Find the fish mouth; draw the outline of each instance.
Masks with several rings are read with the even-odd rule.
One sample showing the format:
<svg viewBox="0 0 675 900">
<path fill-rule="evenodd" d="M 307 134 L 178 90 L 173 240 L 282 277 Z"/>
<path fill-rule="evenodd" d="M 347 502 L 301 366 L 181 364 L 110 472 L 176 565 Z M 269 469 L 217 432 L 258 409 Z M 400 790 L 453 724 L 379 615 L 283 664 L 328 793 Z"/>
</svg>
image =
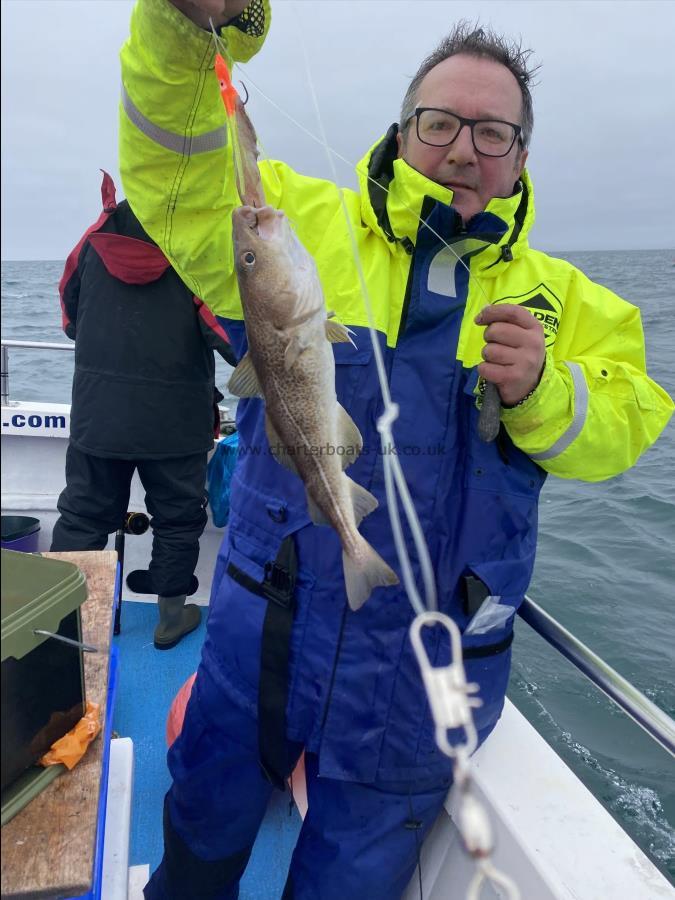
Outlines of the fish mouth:
<svg viewBox="0 0 675 900">
<path fill-rule="evenodd" d="M 281 236 L 283 224 L 285 217 L 282 211 L 270 206 L 257 207 L 247 206 L 240 206 L 233 211 L 233 224 L 235 239 L 250 238 L 251 234 L 254 234 L 263 241 L 273 240 Z"/>
</svg>

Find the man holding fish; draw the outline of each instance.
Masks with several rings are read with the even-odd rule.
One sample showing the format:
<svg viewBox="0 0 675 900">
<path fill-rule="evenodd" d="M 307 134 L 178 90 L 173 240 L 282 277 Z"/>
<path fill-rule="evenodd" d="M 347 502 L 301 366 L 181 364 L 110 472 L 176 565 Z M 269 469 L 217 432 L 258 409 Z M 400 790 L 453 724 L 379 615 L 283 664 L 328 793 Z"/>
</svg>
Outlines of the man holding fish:
<svg viewBox="0 0 675 900">
<path fill-rule="evenodd" d="M 671 399 L 646 374 L 639 311 L 564 262 L 530 250 L 526 238 L 534 216 L 532 185 L 525 167 L 533 122 L 526 53 L 496 35 L 460 25 L 421 66 L 404 99 L 401 116 L 358 165 L 360 191 L 345 191 L 345 208 L 333 183 L 300 175 L 283 163 L 255 161 L 254 131 L 231 93 L 227 75 L 213 71 L 217 52 L 242 63 L 259 51 L 271 22 L 268 0 L 138 0 L 122 59 L 121 165 L 126 195 L 140 221 L 185 281 L 217 314 L 240 358 L 229 388 L 238 395 L 239 460 L 232 480 L 230 521 L 214 575 L 206 640 L 181 734 L 168 753 L 173 783 L 164 805 L 165 856 L 144 892 L 148 898 L 234 898 L 273 787 L 282 785 L 304 750 L 309 807 L 291 863 L 284 898 L 392 898 L 400 896 L 412 876 L 423 840 L 441 807 L 451 781 L 451 762 L 439 751 L 419 669 L 408 636 L 413 611 L 397 576 L 400 571 L 385 498 L 383 458 L 377 424 L 384 408 L 361 284 L 366 285 L 391 395 L 401 409 L 393 428 L 404 472 L 427 539 L 441 607 L 461 628 L 467 680 L 478 684 L 482 704 L 473 714 L 482 741 L 499 720 L 508 679 L 514 612 L 526 591 L 534 564 L 538 495 L 547 473 L 594 482 L 626 470 L 656 440 L 673 410 Z M 497 441 L 482 442 L 477 429 L 483 379 L 497 386 L 502 407 Z M 466 628 L 488 597 L 498 597 L 507 618 L 477 635 Z M 447 642 L 431 630 L 426 649 L 435 666 L 448 662 Z"/>
</svg>

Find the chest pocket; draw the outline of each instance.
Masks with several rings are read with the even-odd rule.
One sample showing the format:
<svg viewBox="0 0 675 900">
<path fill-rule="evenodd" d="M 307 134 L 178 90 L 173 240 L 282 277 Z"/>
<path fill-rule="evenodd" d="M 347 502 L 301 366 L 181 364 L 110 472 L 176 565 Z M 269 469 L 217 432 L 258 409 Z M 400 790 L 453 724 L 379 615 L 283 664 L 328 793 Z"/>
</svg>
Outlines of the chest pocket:
<svg viewBox="0 0 675 900">
<path fill-rule="evenodd" d="M 275 494 L 258 490 L 240 478 L 236 470 L 232 478 L 229 530 L 230 556 L 233 562 L 255 581 L 262 582 L 266 568 L 275 558 L 284 539 L 310 523 L 306 505 L 291 500 L 281 492 Z"/>
<path fill-rule="evenodd" d="M 336 343 L 332 345 L 335 361 L 335 385 L 338 402 L 354 416 L 354 408 L 363 406 L 370 394 L 376 392 L 371 382 L 371 377 L 374 366 L 374 355 L 372 346 L 367 335 L 360 337 L 359 346 L 355 347 L 350 343 Z"/>
</svg>

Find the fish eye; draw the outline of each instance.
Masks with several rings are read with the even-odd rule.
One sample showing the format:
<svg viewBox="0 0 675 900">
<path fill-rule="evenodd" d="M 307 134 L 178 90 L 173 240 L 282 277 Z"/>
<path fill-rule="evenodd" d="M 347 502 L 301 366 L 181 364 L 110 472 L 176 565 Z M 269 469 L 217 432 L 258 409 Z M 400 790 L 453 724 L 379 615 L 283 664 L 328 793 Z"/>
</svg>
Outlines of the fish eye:
<svg viewBox="0 0 675 900">
<path fill-rule="evenodd" d="M 242 259 L 245 265 L 251 266 L 255 263 L 256 259 L 255 254 L 251 251 L 247 251 L 242 255 Z"/>
</svg>

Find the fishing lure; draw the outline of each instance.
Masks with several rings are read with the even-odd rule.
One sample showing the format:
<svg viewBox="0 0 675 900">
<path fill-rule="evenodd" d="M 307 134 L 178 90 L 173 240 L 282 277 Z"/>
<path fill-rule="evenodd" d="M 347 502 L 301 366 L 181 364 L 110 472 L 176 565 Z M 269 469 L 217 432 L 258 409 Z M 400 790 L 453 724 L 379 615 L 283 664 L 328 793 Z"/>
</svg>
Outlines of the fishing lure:
<svg viewBox="0 0 675 900">
<path fill-rule="evenodd" d="M 215 60 L 215 73 L 218 78 L 221 96 L 225 107 L 232 139 L 233 157 L 235 173 L 235 182 L 241 202 L 244 203 L 244 170 L 237 119 L 237 104 L 241 102 L 237 91 L 232 82 L 229 68 L 225 59 L 220 53 L 216 53 Z"/>
<path fill-rule="evenodd" d="M 232 117 L 236 110 L 236 104 L 239 96 L 232 82 L 228 66 L 225 60 L 221 54 L 217 53 L 215 57 L 215 72 L 219 82 L 221 95 L 228 117 Z"/>
<path fill-rule="evenodd" d="M 244 103 L 232 82 L 230 70 L 224 57 L 218 51 L 215 56 L 214 70 L 219 83 L 220 91 L 227 117 L 228 127 L 230 132 L 236 188 L 242 205 L 262 206 L 265 202 L 264 195 L 257 166 L 257 138 L 253 127 L 244 109 Z M 248 100 L 248 91 L 245 98 Z"/>
</svg>

